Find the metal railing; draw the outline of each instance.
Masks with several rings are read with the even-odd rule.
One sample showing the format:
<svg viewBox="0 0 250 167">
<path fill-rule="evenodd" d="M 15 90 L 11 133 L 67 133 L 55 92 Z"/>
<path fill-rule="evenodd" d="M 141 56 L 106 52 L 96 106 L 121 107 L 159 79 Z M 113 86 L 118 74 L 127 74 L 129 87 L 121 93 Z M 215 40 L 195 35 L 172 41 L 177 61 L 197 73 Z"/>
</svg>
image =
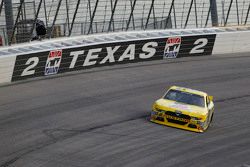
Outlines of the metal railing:
<svg viewBox="0 0 250 167">
<path fill-rule="evenodd" d="M 5 44 L 6 45 L 10 44 L 30 41 L 34 35 L 34 31 L 36 28 L 36 19 L 43 20 L 47 30 L 46 38 L 51 38 L 65 36 L 85 35 L 95 33 L 102 33 L 124 31 L 154 29 L 175 29 L 212 27 L 211 10 L 210 2 L 207 0 L 125 0 L 17 0 L 19 1 L 13 0 L 12 7 L 13 23 L 11 24 L 6 22 L 11 16 L 6 14 L 6 6 L 4 2 L 9 0 L 2 0 L 0 6 L 0 34 Z M 249 24 L 248 20 L 250 8 L 250 0 L 217 0 L 218 26 L 243 26 Z"/>
</svg>

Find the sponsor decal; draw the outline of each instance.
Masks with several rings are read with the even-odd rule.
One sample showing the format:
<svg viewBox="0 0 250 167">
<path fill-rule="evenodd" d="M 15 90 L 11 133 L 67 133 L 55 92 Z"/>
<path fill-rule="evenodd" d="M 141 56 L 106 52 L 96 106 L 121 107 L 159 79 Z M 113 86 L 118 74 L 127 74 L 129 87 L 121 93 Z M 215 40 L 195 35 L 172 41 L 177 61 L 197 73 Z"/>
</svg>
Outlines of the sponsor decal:
<svg viewBox="0 0 250 167">
<path fill-rule="evenodd" d="M 180 50 L 181 44 L 181 37 L 171 37 L 173 38 L 168 38 L 166 42 L 166 45 L 164 51 L 164 56 L 162 57 L 167 58 L 177 58 L 178 54 Z"/>
<path fill-rule="evenodd" d="M 46 75 L 50 75 L 57 74 L 60 67 L 60 65 L 62 58 L 62 50 L 53 50 L 55 51 L 50 51 L 50 52 L 47 59 L 45 67 L 45 71 L 44 74 Z"/>
<path fill-rule="evenodd" d="M 82 50 L 74 50 L 69 52 L 69 57 L 65 57 L 63 58 L 63 62 L 66 60 L 68 61 L 68 62 L 62 63 L 66 66 L 65 69 L 73 70 L 76 69 L 86 68 L 94 66 L 101 66 L 105 65 L 122 63 L 129 62 L 143 61 L 144 60 L 151 59 L 155 56 L 156 52 L 156 47 L 158 47 L 158 42 L 152 42 L 154 41 L 150 42 L 147 42 L 142 45 L 140 44 L 135 45 L 137 44 L 120 45 L 116 45 L 104 47 L 89 48 L 87 47 L 82 48 Z M 71 59 L 70 63 L 69 61 L 70 60 Z"/>
<path fill-rule="evenodd" d="M 188 119 L 180 118 L 174 116 L 166 115 L 166 118 L 169 119 L 180 121 L 185 122 L 189 122 L 189 120 Z"/>
</svg>

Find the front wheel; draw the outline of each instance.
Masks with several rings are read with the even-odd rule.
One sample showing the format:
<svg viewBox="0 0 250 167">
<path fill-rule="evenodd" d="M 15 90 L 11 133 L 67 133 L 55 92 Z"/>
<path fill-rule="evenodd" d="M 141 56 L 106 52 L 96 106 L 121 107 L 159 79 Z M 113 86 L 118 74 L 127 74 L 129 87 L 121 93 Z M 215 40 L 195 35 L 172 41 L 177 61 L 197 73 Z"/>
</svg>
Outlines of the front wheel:
<svg viewBox="0 0 250 167">
<path fill-rule="evenodd" d="M 205 122 L 205 126 L 203 130 L 204 131 L 206 131 L 211 125 L 211 123 L 213 119 L 213 112 L 212 115 L 208 117 L 206 121 L 205 120 L 206 124 Z"/>
<path fill-rule="evenodd" d="M 214 113 L 213 112 L 210 120 L 209 125 L 210 127 L 213 120 L 213 117 Z"/>
<path fill-rule="evenodd" d="M 213 112 L 210 118 L 210 120 L 208 117 L 209 120 L 206 130 L 210 127 L 213 119 Z"/>
</svg>

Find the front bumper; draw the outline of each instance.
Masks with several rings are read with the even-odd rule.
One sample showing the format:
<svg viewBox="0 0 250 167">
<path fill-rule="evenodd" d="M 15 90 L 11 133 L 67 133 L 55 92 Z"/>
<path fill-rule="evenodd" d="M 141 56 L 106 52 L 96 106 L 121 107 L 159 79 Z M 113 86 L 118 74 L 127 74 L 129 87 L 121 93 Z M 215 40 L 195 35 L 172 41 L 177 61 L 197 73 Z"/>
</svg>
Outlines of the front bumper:
<svg viewBox="0 0 250 167">
<path fill-rule="evenodd" d="M 197 132 L 203 132 L 205 131 L 202 125 L 203 123 L 203 122 L 195 120 L 188 119 L 175 117 L 174 116 L 170 116 L 163 113 L 157 113 L 153 111 L 151 114 L 150 121 L 159 124 L 169 126 L 186 130 Z"/>
</svg>

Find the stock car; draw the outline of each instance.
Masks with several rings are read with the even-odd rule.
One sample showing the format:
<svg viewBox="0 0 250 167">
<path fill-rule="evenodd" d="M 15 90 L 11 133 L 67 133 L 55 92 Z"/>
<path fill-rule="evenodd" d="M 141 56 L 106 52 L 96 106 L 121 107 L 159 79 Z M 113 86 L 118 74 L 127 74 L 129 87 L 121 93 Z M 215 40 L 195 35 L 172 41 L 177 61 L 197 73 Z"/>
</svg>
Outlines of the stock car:
<svg viewBox="0 0 250 167">
<path fill-rule="evenodd" d="M 151 114 L 150 121 L 155 123 L 169 126 L 187 130 L 197 132 L 202 132 L 206 131 L 213 119 L 214 109 L 213 96 L 209 96 L 207 93 L 200 91 L 182 87 L 172 86 L 168 90 L 163 97 L 157 100 L 153 105 Z"/>
</svg>

